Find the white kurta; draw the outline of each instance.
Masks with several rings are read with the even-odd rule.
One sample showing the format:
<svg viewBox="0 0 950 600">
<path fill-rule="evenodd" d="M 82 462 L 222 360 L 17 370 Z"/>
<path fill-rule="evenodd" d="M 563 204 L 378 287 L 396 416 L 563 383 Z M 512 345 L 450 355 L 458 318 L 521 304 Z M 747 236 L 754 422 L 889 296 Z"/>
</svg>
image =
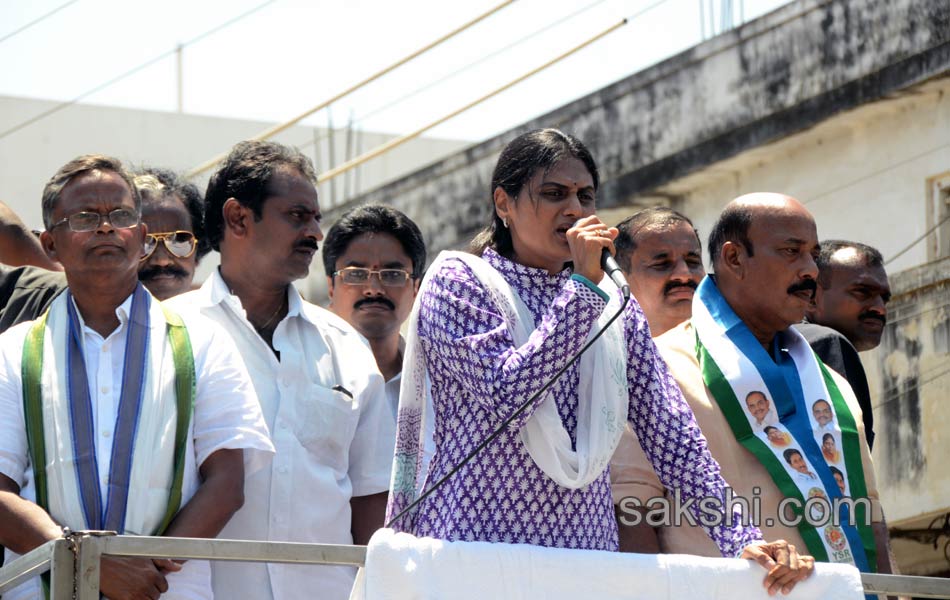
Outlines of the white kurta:
<svg viewBox="0 0 950 600">
<path fill-rule="evenodd" d="M 273 448 L 254 390 L 242 360 L 219 327 L 201 316 L 183 316 L 193 350 L 196 376 L 196 395 L 183 479 L 182 502 L 186 503 L 200 487 L 199 467 L 215 450 L 245 448 L 245 476 L 261 468 L 271 459 Z M 84 357 L 90 390 L 96 435 L 96 452 L 102 493 L 105 498 L 116 416 L 119 403 L 131 296 L 115 310 L 121 324 L 106 339 L 82 323 Z M 34 323 L 30 322 L 15 326 L 0 336 L 0 471 L 18 484 L 23 498 L 35 501 L 35 484 L 29 460 L 23 408 L 21 369 L 24 339 Z M 170 589 L 162 599 L 211 599 L 210 568 L 205 561 L 188 561 L 180 572 L 168 576 Z M 4 600 L 17 600 L 40 597 L 38 578 L 4 594 Z M 7 549 L 6 560 L 11 560 L 17 556 Z"/>
<path fill-rule="evenodd" d="M 279 360 L 247 320 L 239 298 L 231 294 L 217 270 L 199 290 L 175 298 L 170 304 L 178 309 L 196 308 L 226 329 L 241 352 L 253 381 L 277 451 L 271 466 L 246 479 L 244 505 L 221 534 L 222 538 L 342 544 L 352 544 L 350 498 L 388 491 L 395 434 L 393 417 L 384 395 L 383 381 L 367 342 L 342 319 L 325 310 L 304 301 L 294 287 L 289 288 L 288 314 L 278 325 L 273 338 L 274 347 L 280 354 Z M 330 600 L 347 598 L 356 570 L 345 567 L 220 562 L 213 565 L 216 598 L 293 599 L 313 597 Z"/>
</svg>

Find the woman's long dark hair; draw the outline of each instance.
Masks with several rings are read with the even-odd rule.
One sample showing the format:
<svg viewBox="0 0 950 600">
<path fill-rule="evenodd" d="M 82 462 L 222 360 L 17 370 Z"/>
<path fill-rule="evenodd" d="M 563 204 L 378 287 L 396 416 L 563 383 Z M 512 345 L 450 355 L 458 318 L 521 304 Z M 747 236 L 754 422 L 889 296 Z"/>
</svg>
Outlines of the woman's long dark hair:
<svg viewBox="0 0 950 600">
<path fill-rule="evenodd" d="M 495 209 L 494 192 L 500 186 L 514 202 L 524 187 L 539 169 L 546 172 L 564 159 L 576 158 L 586 166 L 592 178 L 595 192 L 599 185 L 599 173 L 591 153 L 579 139 L 552 128 L 530 131 L 515 138 L 503 150 L 494 169 L 490 190 L 491 210 L 490 223 L 470 242 L 469 251 L 480 256 L 486 248 L 491 248 L 503 256 L 513 259 L 513 247 L 510 231 L 503 224 Z"/>
</svg>

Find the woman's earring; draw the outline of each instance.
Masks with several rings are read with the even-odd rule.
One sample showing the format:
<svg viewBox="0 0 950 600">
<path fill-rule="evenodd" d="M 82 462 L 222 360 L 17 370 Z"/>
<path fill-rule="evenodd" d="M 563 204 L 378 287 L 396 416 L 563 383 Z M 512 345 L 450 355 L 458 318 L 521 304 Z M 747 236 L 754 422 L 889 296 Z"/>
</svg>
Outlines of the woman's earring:
<svg viewBox="0 0 950 600">
<path fill-rule="evenodd" d="M 507 218 L 502 218 L 502 222 L 504 227 L 505 227 L 507 230 L 508 226 Z"/>
</svg>

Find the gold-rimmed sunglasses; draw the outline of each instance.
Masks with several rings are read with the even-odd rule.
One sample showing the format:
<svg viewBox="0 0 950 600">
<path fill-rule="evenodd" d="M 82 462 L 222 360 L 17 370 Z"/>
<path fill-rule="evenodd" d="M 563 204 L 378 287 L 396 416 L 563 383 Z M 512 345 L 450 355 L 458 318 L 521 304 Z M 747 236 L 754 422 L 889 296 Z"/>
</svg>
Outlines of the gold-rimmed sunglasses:
<svg viewBox="0 0 950 600">
<path fill-rule="evenodd" d="M 154 252 L 158 246 L 159 242 L 163 243 L 167 251 L 175 257 L 184 259 L 189 257 L 196 251 L 197 245 L 197 239 L 192 232 L 181 230 L 171 232 L 147 233 L 144 244 L 144 254 L 141 260 L 147 260 Z"/>
</svg>

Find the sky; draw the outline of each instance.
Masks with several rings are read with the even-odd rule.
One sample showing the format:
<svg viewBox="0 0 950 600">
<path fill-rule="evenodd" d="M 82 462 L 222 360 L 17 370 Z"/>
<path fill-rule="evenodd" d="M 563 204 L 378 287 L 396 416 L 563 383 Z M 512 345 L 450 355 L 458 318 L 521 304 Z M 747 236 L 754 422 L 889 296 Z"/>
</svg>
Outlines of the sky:
<svg viewBox="0 0 950 600">
<path fill-rule="evenodd" d="M 181 43 L 183 112 L 280 123 L 304 112 L 498 5 L 502 0 L 388 0 L 188 0 L 2 0 L 0 10 L 0 95 L 69 101 L 167 52 L 167 57 L 82 99 L 86 103 L 161 111 L 178 111 L 178 60 L 172 51 Z M 780 0 L 519 0 L 400 68 L 306 119 L 303 124 L 345 126 L 350 120 L 361 130 L 401 134 L 413 131 L 502 86 L 625 18 L 634 16 L 626 26 L 498 96 L 427 132 L 427 136 L 476 141 L 491 137 L 669 57 L 702 41 L 700 11 L 719 25 L 725 1 L 732 1 L 734 20 L 755 18 L 783 4 Z M 18 29 L 52 11 L 52 15 L 15 34 Z"/>
</svg>

